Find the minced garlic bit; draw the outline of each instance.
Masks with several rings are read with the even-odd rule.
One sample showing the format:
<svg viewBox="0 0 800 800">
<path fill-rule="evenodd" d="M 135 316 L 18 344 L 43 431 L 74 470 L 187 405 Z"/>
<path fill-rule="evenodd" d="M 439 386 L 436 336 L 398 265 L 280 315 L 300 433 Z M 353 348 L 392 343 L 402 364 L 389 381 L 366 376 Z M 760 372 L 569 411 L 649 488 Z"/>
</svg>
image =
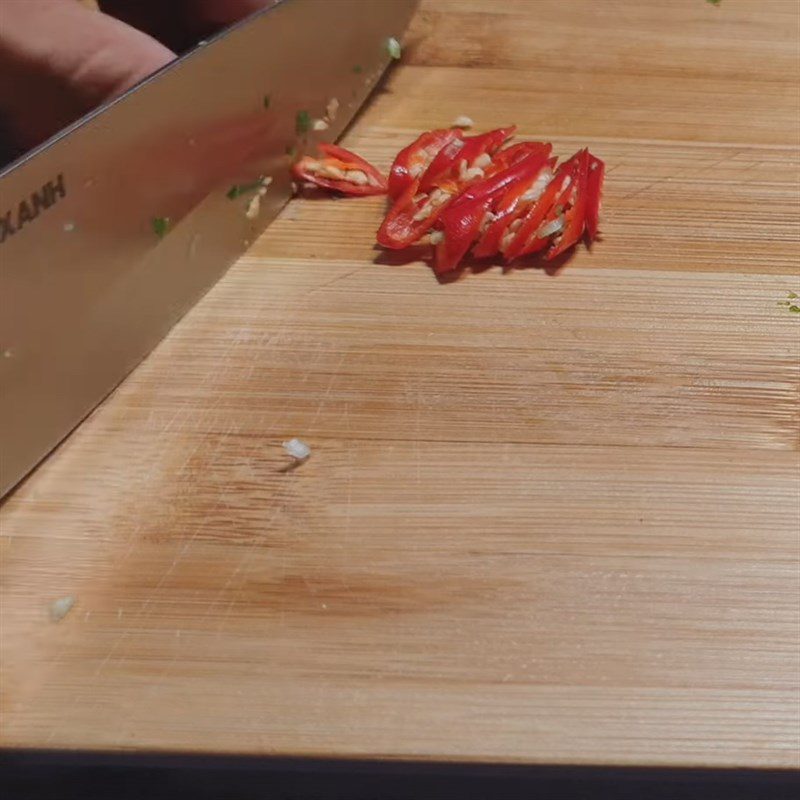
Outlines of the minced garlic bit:
<svg viewBox="0 0 800 800">
<path fill-rule="evenodd" d="M 292 438 L 291 440 L 284 442 L 282 446 L 287 453 L 289 455 L 297 461 L 304 461 L 311 455 L 311 448 L 304 442 L 296 438 Z"/>
<path fill-rule="evenodd" d="M 338 99 L 334 97 L 328 103 L 326 107 L 327 118 L 332 122 L 336 118 L 338 111 L 340 105 Z"/>
<path fill-rule="evenodd" d="M 536 234 L 537 238 L 544 238 L 553 234 L 559 233 L 563 230 L 565 222 L 562 214 L 556 219 L 541 226 Z"/>
<path fill-rule="evenodd" d="M 545 169 L 536 178 L 530 188 L 522 195 L 521 200 L 528 202 L 538 200 L 546 188 L 554 177 L 552 171 Z"/>
<path fill-rule="evenodd" d="M 357 185 L 366 185 L 370 183 L 369 178 L 366 173 L 360 170 L 347 170 L 344 175 L 344 179 Z"/>
<path fill-rule="evenodd" d="M 323 131 L 329 129 L 329 124 L 326 120 L 322 119 L 315 119 L 312 123 L 312 131 Z"/>
<path fill-rule="evenodd" d="M 521 226 L 523 221 L 522 218 L 514 220 L 503 235 L 502 240 L 502 248 L 507 247 L 515 237 L 517 232 Z"/>
<path fill-rule="evenodd" d="M 355 169 L 347 170 L 343 170 L 331 164 L 327 164 L 322 161 L 317 161 L 309 159 L 306 165 L 307 171 L 315 175 L 333 180 L 346 181 L 360 186 L 369 185 L 378 185 L 374 177 L 361 170 Z M 312 184 L 315 189 L 316 185 Z"/>
<path fill-rule="evenodd" d="M 388 54 L 392 59 L 399 60 L 402 54 L 402 49 L 399 41 L 394 37 L 389 37 L 386 41 L 386 49 Z"/>
<path fill-rule="evenodd" d="M 312 174 L 316 174 L 322 177 L 340 180 L 345 179 L 345 172 L 331 164 L 326 164 L 321 161 L 309 159 L 306 165 L 307 171 Z"/>
<path fill-rule="evenodd" d="M 273 178 L 269 176 L 263 176 L 256 183 L 243 187 L 233 187 L 228 194 L 229 199 L 235 197 L 243 191 L 256 191 L 256 193 L 249 201 L 245 210 L 246 219 L 253 220 L 259 215 L 261 208 L 261 197 L 265 196 L 269 187 L 273 182 Z"/>
<path fill-rule="evenodd" d="M 260 203 L 261 195 L 260 193 L 253 196 L 248 203 L 245 213 L 246 219 L 252 220 L 256 218 L 260 211 Z"/>
<path fill-rule="evenodd" d="M 431 194 L 427 201 L 417 212 L 413 217 L 413 221 L 417 222 L 428 218 L 438 206 L 449 200 L 451 196 L 449 193 L 437 187 Z M 416 202 L 418 198 L 414 198 Z"/>
<path fill-rule="evenodd" d="M 484 170 L 477 166 L 468 167 L 467 161 L 463 159 L 459 161 L 459 179 L 463 181 L 471 180 L 475 178 L 484 177 Z"/>
<path fill-rule="evenodd" d="M 50 617 L 53 622 L 58 622 L 68 614 L 75 604 L 76 599 L 73 595 L 69 595 L 55 600 L 50 604 L 49 611 Z"/>
<path fill-rule="evenodd" d="M 247 184 L 236 184 L 231 187 L 226 194 L 229 199 L 233 200 L 243 195 L 253 192 L 257 192 L 263 196 L 273 181 L 272 177 L 262 177 L 255 181 Z"/>
<path fill-rule="evenodd" d="M 468 116 L 464 115 L 460 115 L 451 123 L 451 127 L 463 128 L 465 129 L 474 127 L 474 121 Z"/>
<path fill-rule="evenodd" d="M 434 230 L 429 233 L 428 237 L 430 245 L 435 245 L 440 243 L 444 238 L 444 232 L 439 230 Z"/>
</svg>

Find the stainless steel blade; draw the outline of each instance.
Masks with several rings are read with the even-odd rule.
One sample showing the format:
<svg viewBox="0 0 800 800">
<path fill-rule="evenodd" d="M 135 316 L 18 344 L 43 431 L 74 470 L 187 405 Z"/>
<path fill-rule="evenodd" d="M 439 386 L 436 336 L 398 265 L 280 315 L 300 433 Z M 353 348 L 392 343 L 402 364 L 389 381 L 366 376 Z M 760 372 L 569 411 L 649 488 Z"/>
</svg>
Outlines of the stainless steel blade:
<svg viewBox="0 0 800 800">
<path fill-rule="evenodd" d="M 390 59 L 386 39 L 402 35 L 418 0 L 281 0 L 276 5 L 231 28 L 61 134 L 0 175 L 0 497 L 7 492 L 53 448 L 133 369 L 195 302 L 211 287 L 286 203 L 290 191 L 289 150 L 301 142 L 336 138 L 371 91 Z M 231 199 L 225 193 L 234 184 L 249 184 L 263 176 L 274 179 L 253 220 L 245 213 L 257 189 Z M 298 117 L 323 118 L 330 100 L 338 101 L 338 113 L 327 131 L 297 135 Z M 162 237 L 156 232 L 168 218 L 170 230 Z"/>
</svg>

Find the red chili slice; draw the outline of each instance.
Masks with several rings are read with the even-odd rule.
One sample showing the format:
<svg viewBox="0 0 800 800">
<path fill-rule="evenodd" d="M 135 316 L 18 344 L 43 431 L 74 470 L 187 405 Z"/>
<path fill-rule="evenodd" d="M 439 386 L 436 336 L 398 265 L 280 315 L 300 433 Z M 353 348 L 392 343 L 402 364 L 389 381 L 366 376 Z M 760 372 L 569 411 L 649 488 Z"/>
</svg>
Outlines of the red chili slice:
<svg viewBox="0 0 800 800">
<path fill-rule="evenodd" d="M 395 201 L 381 224 L 376 237 L 379 244 L 390 249 L 402 249 L 412 244 L 433 223 L 425 220 L 418 230 L 419 236 L 414 232 L 414 217 L 420 210 L 424 202 L 424 197 L 421 201 L 416 199 L 419 187 L 419 179 L 412 181 Z"/>
<path fill-rule="evenodd" d="M 522 182 L 526 182 L 538 173 L 547 162 L 547 153 L 533 151 L 525 155 L 510 166 L 493 173 L 470 184 L 450 204 L 454 206 L 472 199 L 496 194 L 502 192 L 501 196 L 505 195 L 505 191 L 509 187 L 518 185 Z"/>
<path fill-rule="evenodd" d="M 497 129 L 484 134 L 452 141 L 441 150 L 430 164 L 420 180 L 420 189 L 424 192 L 429 191 L 442 181 L 451 180 L 460 181 L 459 170 L 459 165 L 462 161 L 466 162 L 467 167 L 472 167 L 477 159 L 484 154 L 491 156 L 515 133 L 516 125 L 503 129 Z"/>
<path fill-rule="evenodd" d="M 435 247 L 434 258 L 434 271 L 438 276 L 455 269 L 469 249 L 478 234 L 482 220 L 491 202 L 491 196 L 482 196 L 476 198 L 472 198 L 456 207 L 451 206 L 443 212 L 439 220 L 442 233 L 442 237 Z"/>
<path fill-rule="evenodd" d="M 587 195 L 586 214 L 586 230 L 589 240 L 593 242 L 597 235 L 602 196 L 602 188 L 604 179 L 605 165 L 603 161 L 590 154 L 589 169 L 586 191 Z"/>
<path fill-rule="evenodd" d="M 577 168 L 577 154 L 570 159 L 559 167 L 554 178 L 549 184 L 537 202 L 533 205 L 522 219 L 522 223 L 511 241 L 502 251 L 508 261 L 541 249 L 535 235 L 542 225 L 556 218 L 550 213 L 559 205 L 565 203 L 571 190 L 575 172 Z"/>
<path fill-rule="evenodd" d="M 447 205 L 450 195 L 442 189 L 442 203 L 436 204 L 433 196 L 419 193 L 419 180 L 414 180 L 393 204 L 386 216 L 377 234 L 378 243 L 390 249 L 402 249 L 415 243 L 427 233 Z M 430 203 L 431 209 L 426 214 L 426 207 Z"/>
<path fill-rule="evenodd" d="M 512 165 L 521 159 L 533 153 L 540 153 L 548 155 L 552 152 L 552 144 L 539 142 L 521 142 L 509 146 L 497 151 L 493 158 L 491 169 L 496 171 Z"/>
<path fill-rule="evenodd" d="M 516 125 L 505 128 L 496 129 L 487 133 L 465 138 L 464 147 L 460 154 L 459 160 L 465 160 L 468 167 L 472 167 L 476 159 L 485 154 L 492 156 L 516 133 Z"/>
<path fill-rule="evenodd" d="M 434 265 L 437 275 L 454 269 L 467 252 L 479 234 L 481 225 L 485 216 L 506 193 L 508 188 L 522 181 L 527 181 L 531 175 L 536 175 L 547 162 L 547 155 L 543 152 L 532 151 L 511 166 L 487 178 L 475 182 L 449 203 L 441 213 L 436 227 L 442 231 L 443 237 L 436 247 Z"/>
<path fill-rule="evenodd" d="M 462 139 L 463 135 L 460 130 L 451 128 L 430 131 L 422 134 L 411 144 L 399 152 L 392 165 L 388 181 L 388 193 L 392 198 L 396 198 L 415 180 L 420 178 L 437 155 L 447 145 L 453 141 Z"/>
<path fill-rule="evenodd" d="M 323 158 L 305 156 L 292 167 L 294 176 L 303 181 L 344 194 L 356 196 L 382 195 L 387 193 L 387 180 L 372 164 L 352 152 L 333 144 L 321 143 L 317 146 Z"/>
<path fill-rule="evenodd" d="M 556 157 L 551 157 L 533 174 L 515 184 L 511 185 L 498 203 L 494 212 L 495 218 L 484 232 L 473 251 L 474 255 L 479 258 L 495 255 L 500 252 L 503 238 L 512 224 L 521 217 L 536 203 L 536 199 L 524 200 L 524 195 L 539 181 L 544 182 L 548 177 L 552 180 L 552 172 L 557 161 Z"/>
<path fill-rule="evenodd" d="M 579 241 L 584 232 L 586 221 L 587 193 L 587 185 L 589 166 L 589 153 L 587 148 L 576 154 L 578 161 L 575 171 L 569 207 L 564 211 L 564 228 L 560 236 L 555 238 L 552 245 L 545 255 L 545 260 L 551 260 L 568 249 Z"/>
<path fill-rule="evenodd" d="M 521 217 L 535 204 L 536 200 L 523 200 L 524 195 L 530 190 L 537 181 L 543 181 L 548 177 L 552 178 L 552 171 L 556 158 L 550 158 L 532 177 L 511 186 L 501 199 L 494 211 L 495 218 L 484 231 L 473 251 L 474 255 L 479 258 L 495 255 L 500 252 L 503 239 L 512 224 Z"/>
<path fill-rule="evenodd" d="M 434 188 L 438 181 L 446 178 L 451 171 L 461 150 L 464 148 L 464 138 L 457 138 L 447 143 L 439 152 L 430 163 L 420 179 L 420 190 L 427 192 Z"/>
</svg>

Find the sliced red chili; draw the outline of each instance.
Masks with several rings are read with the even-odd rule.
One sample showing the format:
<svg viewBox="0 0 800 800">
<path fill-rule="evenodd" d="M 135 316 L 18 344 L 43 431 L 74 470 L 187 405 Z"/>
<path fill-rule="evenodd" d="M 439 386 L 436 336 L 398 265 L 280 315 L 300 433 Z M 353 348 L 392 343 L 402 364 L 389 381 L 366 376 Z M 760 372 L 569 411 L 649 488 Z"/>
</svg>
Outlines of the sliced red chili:
<svg viewBox="0 0 800 800">
<path fill-rule="evenodd" d="M 516 130 L 516 125 L 506 128 L 496 129 L 480 135 L 468 137 L 464 140 L 464 147 L 459 156 L 459 161 L 466 161 L 467 167 L 472 167 L 477 159 L 483 155 L 493 156 L 502 146 L 509 139 L 513 136 Z"/>
<path fill-rule="evenodd" d="M 504 148 L 496 152 L 493 158 L 491 169 L 496 171 L 512 165 L 521 159 L 533 153 L 542 153 L 546 155 L 550 154 L 552 150 L 552 144 L 539 142 L 520 142 Z"/>
<path fill-rule="evenodd" d="M 460 175 L 460 164 L 465 161 L 467 168 L 471 168 L 480 157 L 485 154 L 491 157 L 515 132 L 517 126 L 512 126 L 508 128 L 494 130 L 487 133 L 454 141 L 445 146 L 437 155 L 421 178 L 420 187 L 422 191 L 429 191 L 436 185 L 444 180 L 450 180 L 463 181 Z"/>
<path fill-rule="evenodd" d="M 420 180 L 420 189 L 425 192 L 430 191 L 435 186 L 438 181 L 446 178 L 452 170 L 458 156 L 464 145 L 464 139 L 462 137 L 450 141 L 440 150 L 428 166 Z"/>
<path fill-rule="evenodd" d="M 388 192 L 391 197 L 396 198 L 416 179 L 420 178 L 437 155 L 447 144 L 455 140 L 460 140 L 464 137 L 460 130 L 451 128 L 430 131 L 422 134 L 411 144 L 399 152 L 392 165 L 388 181 Z"/>
<path fill-rule="evenodd" d="M 545 260 L 551 260 L 578 242 L 583 234 L 586 221 L 587 191 L 587 185 L 589 166 L 589 153 L 587 148 L 576 154 L 578 160 L 577 167 L 574 172 L 574 179 L 571 187 L 570 202 L 564 213 L 564 227 L 562 233 L 555 238 L 552 245 L 545 255 Z"/>
<path fill-rule="evenodd" d="M 415 241 L 415 236 L 412 230 L 414 226 L 414 217 L 420 211 L 425 199 L 417 200 L 419 180 L 415 179 L 405 189 L 395 201 L 386 215 L 379 229 L 376 237 L 379 244 L 390 249 L 401 249 L 410 245 Z M 424 226 L 429 227 L 433 222 L 426 222 Z M 424 232 L 425 228 L 421 228 L 420 235 Z"/>
<path fill-rule="evenodd" d="M 503 147 L 515 129 L 508 128 L 466 138 L 456 129 L 430 131 L 419 138 L 396 157 L 389 182 L 389 191 L 396 199 L 378 231 L 378 241 L 384 246 L 398 250 L 423 240 L 429 232 L 434 248 L 434 271 L 440 275 L 455 269 L 470 249 L 477 258 L 502 252 L 507 260 L 545 250 L 545 259 L 553 259 L 575 245 L 584 234 L 590 242 L 597 234 L 605 164 L 584 149 L 557 167 L 550 143 L 528 142 Z"/>
<path fill-rule="evenodd" d="M 552 213 L 561 205 L 565 203 L 569 195 L 577 166 L 577 154 L 559 167 L 554 178 L 549 184 L 539 199 L 528 211 L 511 241 L 501 249 L 508 261 L 535 251 L 531 248 L 540 249 L 536 234 L 542 225 L 555 219 L 556 215 Z"/>
<path fill-rule="evenodd" d="M 457 266 L 469 249 L 479 232 L 480 226 L 491 200 L 491 196 L 483 196 L 468 200 L 456 207 L 452 205 L 441 214 L 437 227 L 441 229 L 442 237 L 436 245 L 434 255 L 434 271 L 438 276 L 449 272 Z"/>
<path fill-rule="evenodd" d="M 530 152 L 506 168 L 494 173 L 467 186 L 456 199 L 452 201 L 451 205 L 456 206 L 463 202 L 467 202 L 473 199 L 490 195 L 496 196 L 499 192 L 501 197 L 509 187 L 518 185 L 533 178 L 547 162 L 547 155 L 543 152 Z"/>
<path fill-rule="evenodd" d="M 480 228 L 486 215 L 506 193 L 509 187 L 536 175 L 547 162 L 546 153 L 532 151 L 511 166 L 487 178 L 476 181 L 450 202 L 446 208 L 442 211 L 436 227 L 441 230 L 443 237 L 436 247 L 435 258 L 435 271 L 439 274 L 452 270 L 465 255 L 480 233 Z"/>
<path fill-rule="evenodd" d="M 524 197 L 538 181 L 542 183 L 551 178 L 557 159 L 551 156 L 536 172 L 525 179 L 511 185 L 501 199 L 494 210 L 495 218 L 484 232 L 473 251 L 474 255 L 479 258 L 495 255 L 500 252 L 503 238 L 512 224 L 526 213 L 537 202 L 538 196 L 526 200 Z M 539 194 L 539 198 L 546 188 L 545 184 Z"/>
<path fill-rule="evenodd" d="M 391 207 L 378 231 L 377 238 L 378 243 L 390 249 L 402 249 L 415 243 L 427 233 L 446 206 L 451 196 L 447 191 L 438 190 L 442 196 L 419 194 L 419 181 L 415 179 L 404 191 Z"/>
<path fill-rule="evenodd" d="M 593 241 L 597 236 L 602 196 L 602 188 L 604 179 L 605 165 L 603 161 L 590 154 L 588 177 L 586 191 L 587 195 L 586 212 L 586 230 L 589 240 Z"/>
<path fill-rule="evenodd" d="M 318 186 L 348 195 L 361 196 L 387 194 L 387 179 L 370 163 L 350 151 L 333 144 L 322 143 L 317 146 L 323 158 L 305 156 L 292 167 L 293 174 L 302 181 L 313 183 Z"/>
</svg>

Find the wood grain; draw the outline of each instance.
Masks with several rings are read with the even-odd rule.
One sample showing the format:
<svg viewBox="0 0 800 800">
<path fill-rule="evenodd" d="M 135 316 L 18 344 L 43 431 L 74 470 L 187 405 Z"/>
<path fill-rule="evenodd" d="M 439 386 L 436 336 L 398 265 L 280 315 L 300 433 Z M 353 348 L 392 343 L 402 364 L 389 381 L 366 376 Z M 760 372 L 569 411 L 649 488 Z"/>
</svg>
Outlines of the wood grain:
<svg viewBox="0 0 800 800">
<path fill-rule="evenodd" d="M 2 507 L 2 742 L 5 746 L 643 765 L 797 767 L 800 748 L 799 430 L 800 318 L 777 303 L 798 289 L 800 134 L 798 4 L 792 0 L 670 3 L 428 0 L 414 22 L 405 58 L 355 125 L 347 141 L 382 166 L 418 132 L 468 112 L 482 127 L 516 120 L 523 135 L 550 138 L 564 154 L 588 143 L 609 165 L 602 241 L 553 277 L 537 269 L 479 271 L 440 287 L 424 263 L 395 264 L 372 248 L 383 201 L 297 200 L 142 366 Z M 312 444 L 312 459 L 290 472 L 279 443 L 294 435 Z M 59 624 L 47 621 L 48 603 L 71 593 L 77 605 Z"/>
</svg>

